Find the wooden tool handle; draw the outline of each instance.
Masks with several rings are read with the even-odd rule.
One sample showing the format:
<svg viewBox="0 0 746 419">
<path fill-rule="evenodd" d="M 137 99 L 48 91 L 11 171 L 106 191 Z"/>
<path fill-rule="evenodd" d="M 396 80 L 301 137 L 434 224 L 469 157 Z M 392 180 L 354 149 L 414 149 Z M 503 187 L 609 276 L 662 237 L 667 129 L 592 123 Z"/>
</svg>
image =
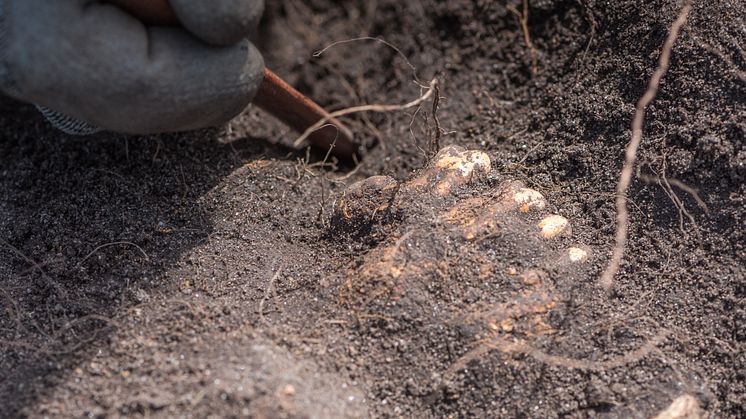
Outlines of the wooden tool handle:
<svg viewBox="0 0 746 419">
<path fill-rule="evenodd" d="M 116 5 L 149 24 L 166 25 L 179 25 L 179 21 L 168 0 L 112 0 L 109 2 Z"/>
<path fill-rule="evenodd" d="M 255 96 L 253 103 L 272 115 L 299 133 L 303 133 L 307 129 L 321 120 L 326 119 L 329 125 L 314 131 L 309 137 L 311 143 L 327 151 L 334 144 L 333 154 L 348 159 L 357 154 L 359 145 L 354 142 L 352 132 L 340 122 L 317 104 L 291 86 L 266 67 L 264 73 L 264 79 Z"/>
<path fill-rule="evenodd" d="M 346 160 L 350 160 L 358 151 L 359 145 L 354 142 L 352 132 L 335 118 L 330 118 L 328 113 L 317 104 L 291 86 L 266 67 L 264 73 L 264 79 L 254 99 L 255 104 L 295 130 L 301 133 L 322 119 L 326 119 L 330 125 L 320 129 L 311 134 L 309 138 L 312 144 L 327 151 L 334 143 L 332 154 Z M 168 0 L 109 0 L 109 1 L 149 24 L 162 25 L 180 25 L 179 20 Z"/>
</svg>

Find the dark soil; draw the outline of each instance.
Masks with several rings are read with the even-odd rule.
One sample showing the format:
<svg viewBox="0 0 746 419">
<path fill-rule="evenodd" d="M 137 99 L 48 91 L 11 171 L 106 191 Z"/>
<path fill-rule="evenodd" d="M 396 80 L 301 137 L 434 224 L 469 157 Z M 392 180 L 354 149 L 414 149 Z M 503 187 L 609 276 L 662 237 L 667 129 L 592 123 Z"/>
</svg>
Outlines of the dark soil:
<svg viewBox="0 0 746 419">
<path fill-rule="evenodd" d="M 431 103 L 413 113 L 373 114 L 349 122 L 372 147 L 357 170 L 323 164 L 323 153 L 292 152 L 293 134 L 252 108 L 224 129 L 142 138 L 103 133 L 91 138 L 68 137 L 52 129 L 29 106 L 3 100 L 0 130 L 0 417 L 162 416 L 345 417 L 652 417 L 682 393 L 695 396 L 710 418 L 746 417 L 746 66 L 743 1 L 697 2 L 673 50 L 671 66 L 647 115 L 636 178 L 630 191 L 631 241 L 613 292 L 607 295 L 596 282 L 612 250 L 615 223 L 614 193 L 635 106 L 655 68 L 669 28 L 682 7 L 678 1 L 532 0 L 527 25 L 535 51 L 535 66 L 519 22 L 522 1 L 286 1 L 269 3 L 264 48 L 271 66 L 325 106 L 336 108 L 365 103 L 406 103 L 421 94 L 410 69 L 398 53 L 374 40 L 340 45 L 313 59 L 311 53 L 335 41 L 372 35 L 396 45 L 413 64 L 421 81 L 439 78 L 442 98 L 436 115 L 445 132 L 439 142 L 488 152 L 493 172 L 458 190 L 458 197 L 486 197 L 504 181 L 516 179 L 546 195 L 550 209 L 572 220 L 574 242 L 591 248 L 591 259 L 583 270 L 547 269 L 557 249 L 507 227 L 474 246 L 451 234 L 428 214 L 452 208 L 453 202 L 410 199 L 362 228 L 332 224 L 332 211 L 347 185 L 375 174 L 403 180 L 425 165 L 436 132 Z M 412 282 L 366 282 L 365 272 L 388 247 L 399 243 L 407 266 L 429 266 Z M 510 271 L 545 267 L 541 290 L 533 294 Z M 515 314 L 515 327 L 491 331 L 488 321 L 506 319 L 506 309 Z M 708 209 L 701 208 L 686 186 L 698 192 Z M 537 300 L 546 308 L 531 311 Z"/>
</svg>

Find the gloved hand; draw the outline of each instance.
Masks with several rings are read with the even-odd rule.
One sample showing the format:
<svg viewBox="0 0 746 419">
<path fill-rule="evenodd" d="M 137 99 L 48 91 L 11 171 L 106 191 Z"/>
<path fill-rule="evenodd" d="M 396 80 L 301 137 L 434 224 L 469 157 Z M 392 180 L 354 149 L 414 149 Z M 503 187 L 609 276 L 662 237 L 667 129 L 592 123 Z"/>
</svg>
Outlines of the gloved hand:
<svg viewBox="0 0 746 419">
<path fill-rule="evenodd" d="M 184 28 L 148 26 L 115 6 L 100 1 L 82 0 L 0 0 L 0 90 L 17 99 L 36 104 L 93 126 L 124 133 L 139 134 L 188 130 L 221 124 L 240 113 L 251 101 L 262 80 L 264 63 L 259 52 L 246 38 L 255 29 L 264 7 L 264 0 L 169 0 Z M 81 124 L 81 132 L 87 128 Z"/>
</svg>

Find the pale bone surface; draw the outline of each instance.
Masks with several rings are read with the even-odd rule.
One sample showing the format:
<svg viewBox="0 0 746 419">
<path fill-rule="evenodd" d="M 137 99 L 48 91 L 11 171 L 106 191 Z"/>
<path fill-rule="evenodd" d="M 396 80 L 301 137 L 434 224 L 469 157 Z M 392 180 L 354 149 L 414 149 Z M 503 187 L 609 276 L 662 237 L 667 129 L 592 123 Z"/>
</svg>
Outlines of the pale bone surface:
<svg viewBox="0 0 746 419">
<path fill-rule="evenodd" d="M 462 370 L 471 362 L 491 352 L 499 352 L 510 358 L 511 354 L 529 355 L 543 362 L 569 368 L 602 371 L 633 362 L 633 355 L 622 356 L 622 360 L 597 363 L 569 359 L 563 360 L 535 349 L 559 332 L 551 320 L 551 313 L 566 301 L 558 288 L 566 289 L 574 282 L 595 280 L 589 262 L 598 257 L 597 252 L 573 238 L 572 220 L 558 213 L 540 191 L 528 187 L 522 182 L 502 177 L 494 172 L 487 153 L 449 146 L 439 151 L 421 171 L 401 183 L 388 176 L 374 176 L 351 185 L 336 203 L 332 221 L 332 234 L 368 243 L 370 247 L 360 263 L 349 268 L 340 295 L 341 302 L 349 304 L 362 318 L 413 317 L 425 315 L 442 319 L 444 330 L 454 324 L 468 325 L 473 330 L 474 340 L 442 375 L 447 380 Z M 616 406 L 611 412 L 613 418 L 631 414 L 651 417 L 660 412 L 662 405 Z M 678 396 L 674 390 L 661 388 L 661 400 L 673 400 Z M 469 298 L 469 289 L 489 290 L 476 299 Z"/>
</svg>

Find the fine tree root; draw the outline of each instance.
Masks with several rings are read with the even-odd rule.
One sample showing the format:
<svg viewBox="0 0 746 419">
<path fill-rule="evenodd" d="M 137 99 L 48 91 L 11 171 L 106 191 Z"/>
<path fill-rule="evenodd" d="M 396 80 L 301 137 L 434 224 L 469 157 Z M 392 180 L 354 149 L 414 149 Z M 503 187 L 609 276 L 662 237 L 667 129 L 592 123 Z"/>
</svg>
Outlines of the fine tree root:
<svg viewBox="0 0 746 419">
<path fill-rule="evenodd" d="M 531 39 L 528 25 L 529 13 L 529 0 L 523 0 L 522 9 L 520 12 L 512 5 L 507 6 L 508 10 L 515 14 L 518 19 L 524 36 L 524 40 L 530 52 L 532 73 L 535 74 L 538 72 L 538 50 L 535 48 Z"/>
<path fill-rule="evenodd" d="M 666 40 L 662 50 L 658 65 L 651 78 L 647 89 L 637 105 L 632 125 L 632 137 L 625 151 L 625 159 L 617 188 L 616 203 L 617 217 L 616 215 L 617 227 L 615 238 L 615 244 L 611 258 L 599 281 L 602 288 L 609 292 L 613 286 L 614 278 L 618 272 L 624 255 L 628 237 L 629 217 L 627 209 L 627 191 L 631 183 L 633 172 L 633 167 L 637 158 L 637 152 L 642 139 L 642 131 L 646 108 L 656 97 L 661 79 L 668 70 L 671 52 L 680 30 L 687 20 L 692 5 L 688 3 L 683 6 L 678 17 L 671 27 L 669 35 Z"/>
<path fill-rule="evenodd" d="M 327 172 L 322 171 L 320 176 L 318 176 L 319 184 L 321 188 L 320 200 L 319 205 L 319 211 L 317 215 L 317 223 L 324 224 L 324 207 L 327 201 L 326 190 L 326 181 L 328 181 L 327 176 Z M 327 166 L 332 151 L 336 145 L 337 138 L 335 138 L 328 150 L 321 164 L 322 169 L 326 164 Z M 334 171 L 336 169 L 336 163 L 331 163 Z"/>
<path fill-rule="evenodd" d="M 692 37 L 699 46 L 709 52 L 715 55 L 722 60 L 725 64 L 728 72 L 732 74 L 743 83 L 746 83 L 746 71 L 742 70 L 737 64 L 723 52 L 722 48 L 713 46 L 699 39 L 696 35 L 692 34 Z M 737 48 L 738 46 L 737 42 L 733 43 Z M 746 59 L 742 52 L 742 58 Z"/>
<path fill-rule="evenodd" d="M 15 335 L 20 334 L 23 330 L 23 332 L 27 332 L 28 330 L 23 324 L 20 310 L 15 300 L 10 296 L 6 290 L 0 287 L 0 295 L 6 302 L 4 309 L 5 314 L 10 318 L 12 318 L 15 324 Z"/>
<path fill-rule="evenodd" d="M 591 27 L 591 33 L 587 44 L 580 61 L 582 67 L 582 63 L 584 63 L 588 52 L 594 40 L 599 25 L 590 6 L 587 4 L 587 0 L 576 0 L 583 10 L 584 10 L 586 19 Z"/>
<path fill-rule="evenodd" d="M 381 38 L 371 37 L 359 37 L 356 38 L 338 41 L 327 46 L 321 50 L 314 53 L 313 57 L 317 58 L 333 47 L 344 44 L 368 40 L 380 43 L 394 50 L 405 62 L 407 66 L 411 69 L 413 80 L 421 86 L 423 86 L 423 84 L 418 77 L 416 68 L 402 51 L 397 47 Z"/>
<path fill-rule="evenodd" d="M 637 178 L 645 182 L 657 184 L 664 192 L 678 210 L 679 220 L 679 228 L 682 234 L 686 234 L 684 226 L 684 218 L 685 216 L 694 227 L 695 232 L 701 242 L 701 236 L 698 225 L 695 218 L 688 210 L 673 188 L 674 186 L 690 194 L 695 200 L 700 208 L 709 216 L 709 209 L 696 190 L 676 179 L 668 178 L 666 174 L 666 157 L 664 154 L 661 165 L 661 171 L 660 175 L 653 170 L 656 176 L 649 176 L 640 174 L 640 169 L 637 170 Z"/>
<path fill-rule="evenodd" d="M 296 139 L 293 143 L 295 147 L 299 147 L 312 133 L 321 128 L 332 119 L 352 114 L 366 112 L 374 112 L 383 113 L 407 110 L 419 106 L 431 98 L 434 93 L 438 83 L 437 79 L 433 78 L 420 97 L 408 103 L 401 105 L 390 105 L 380 104 L 356 106 L 332 112 L 307 129 L 303 134 Z"/>
<path fill-rule="evenodd" d="M 14 254 L 30 265 L 31 265 L 32 269 L 38 271 L 44 282 L 56 292 L 61 298 L 66 299 L 68 295 L 67 291 L 56 281 L 49 276 L 40 264 L 22 252 L 17 248 L 5 240 L 0 240 L 0 245 L 4 246 Z"/>
<path fill-rule="evenodd" d="M 677 209 L 679 214 L 679 229 L 683 234 L 687 234 L 684 228 L 684 217 L 686 217 L 694 227 L 695 231 L 699 232 L 699 227 L 694 217 L 687 209 L 679 197 L 673 189 L 664 172 L 660 178 L 659 184 Z"/>
<path fill-rule="evenodd" d="M 434 97 L 432 107 L 432 113 L 435 124 L 435 131 L 434 136 L 429 148 L 429 157 L 431 158 L 436 155 L 440 148 L 440 143 L 442 132 L 441 124 L 438 118 L 437 113 L 440 101 L 440 92 L 437 83 L 433 85 L 434 91 Z"/>
<path fill-rule="evenodd" d="M 671 185 L 691 195 L 698 205 L 706 214 L 710 214 L 709 208 L 700 196 L 697 190 L 687 185 L 679 180 L 672 178 L 667 178 L 667 182 Z"/>
<path fill-rule="evenodd" d="M 148 262 L 150 259 L 146 252 L 139 246 L 131 242 L 121 241 L 113 242 L 104 244 L 97 247 L 82 259 L 77 265 L 81 265 L 96 253 L 100 250 L 109 247 L 119 245 L 124 245 L 131 246 L 137 249 L 145 258 Z"/>
<path fill-rule="evenodd" d="M 314 132 L 322 128 L 333 119 L 357 113 L 362 113 L 370 129 L 372 125 L 364 113 L 371 112 L 386 113 L 400 111 L 415 108 L 419 111 L 420 106 L 434 95 L 438 95 L 438 82 L 435 77 L 426 85 L 418 78 L 417 69 L 400 49 L 396 46 L 380 38 L 370 37 L 359 37 L 356 38 L 338 41 L 331 44 L 313 54 L 314 57 L 319 57 L 327 51 L 335 46 L 362 41 L 374 41 L 382 44 L 393 50 L 402 58 L 405 63 L 411 70 L 413 80 L 421 88 L 421 97 L 403 105 L 389 105 L 385 104 L 356 106 L 336 111 L 323 118 L 310 127 L 295 140 L 293 142 L 294 146 L 298 147 Z M 374 126 L 372 130 L 379 140 L 382 138 L 378 130 Z M 440 128 L 438 127 L 437 139 L 439 140 L 439 136 Z M 433 108 L 437 110 L 437 102 Z M 436 102 L 441 98 L 436 97 Z"/>
<path fill-rule="evenodd" d="M 445 375 L 450 376 L 465 367 L 471 362 L 479 359 L 494 350 L 507 354 L 515 354 L 528 356 L 542 363 L 563 368 L 598 372 L 602 372 L 621 367 L 640 361 L 647 356 L 666 340 L 670 333 L 668 330 L 663 330 L 636 349 L 623 355 L 603 361 L 593 361 L 582 359 L 578 359 L 549 354 L 534 347 L 522 340 L 510 341 L 502 337 L 497 337 L 490 341 L 485 341 L 461 357 L 448 368 Z"/>
<path fill-rule="evenodd" d="M 49 342 L 42 346 L 37 346 L 21 340 L 10 340 L 0 339 L 0 347 L 24 349 L 39 354 L 51 357 L 56 356 L 64 356 L 75 352 L 87 345 L 97 340 L 102 332 L 113 329 L 121 329 L 121 324 L 110 318 L 99 315 L 86 315 L 70 321 L 58 329 L 51 335 L 44 335 Z M 90 331 L 85 338 L 80 339 L 75 342 L 57 349 L 50 349 L 62 343 L 62 336 L 69 333 L 78 324 L 91 320 L 101 322 L 107 325 Z"/>
</svg>

